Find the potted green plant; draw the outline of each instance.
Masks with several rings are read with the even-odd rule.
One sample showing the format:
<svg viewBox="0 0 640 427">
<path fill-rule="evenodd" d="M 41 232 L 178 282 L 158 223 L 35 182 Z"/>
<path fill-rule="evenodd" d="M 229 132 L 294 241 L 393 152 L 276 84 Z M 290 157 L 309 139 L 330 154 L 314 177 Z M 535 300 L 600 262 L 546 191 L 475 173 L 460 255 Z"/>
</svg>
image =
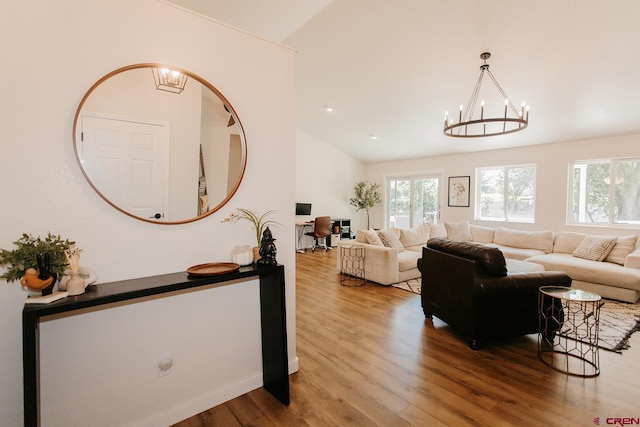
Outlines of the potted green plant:
<svg viewBox="0 0 640 427">
<path fill-rule="evenodd" d="M 15 250 L 0 249 L 0 266 L 6 267 L 5 271 L 0 277 L 8 282 L 19 281 L 25 286 L 34 291 L 41 290 L 46 282 L 51 282 L 44 288 L 51 290 L 57 278 L 62 276 L 68 263 L 65 253 L 75 243 L 63 238 L 59 235 L 54 235 L 49 232 L 45 238 L 37 237 L 24 233 L 21 238 L 14 242 Z"/>
<path fill-rule="evenodd" d="M 356 211 L 364 209 L 367 214 L 367 230 L 370 226 L 370 216 L 369 218 L 370 209 L 382 201 L 380 190 L 380 184 L 376 183 L 372 183 L 361 181 L 355 185 L 354 190 L 355 194 L 354 197 L 350 198 L 350 204 L 356 207 Z"/>
</svg>

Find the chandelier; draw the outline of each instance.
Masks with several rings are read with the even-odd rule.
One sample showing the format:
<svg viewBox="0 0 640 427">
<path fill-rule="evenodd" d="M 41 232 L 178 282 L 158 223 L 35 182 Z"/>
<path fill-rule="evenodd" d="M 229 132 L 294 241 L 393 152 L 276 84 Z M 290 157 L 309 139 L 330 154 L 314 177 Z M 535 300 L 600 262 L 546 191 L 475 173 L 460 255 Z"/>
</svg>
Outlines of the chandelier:
<svg viewBox="0 0 640 427">
<path fill-rule="evenodd" d="M 458 137 L 463 138 L 492 136 L 512 133 L 523 130 L 528 126 L 529 108 L 524 101 L 519 111 L 511 102 L 491 72 L 486 61 L 490 58 L 491 53 L 485 52 L 479 56 L 484 62 L 480 67 L 481 72 L 466 108 L 460 105 L 458 121 L 454 123 L 454 119 L 449 117 L 449 113 L 445 111 L 444 134 L 451 137 Z M 504 113 L 493 117 L 485 117 L 485 101 L 481 100 L 479 114 L 474 117 L 474 113 L 485 73 L 489 75 L 496 88 L 504 100 Z"/>
<path fill-rule="evenodd" d="M 153 75 L 156 89 L 179 94 L 184 90 L 188 77 L 179 71 L 170 69 L 165 67 L 160 68 L 152 68 Z"/>
</svg>

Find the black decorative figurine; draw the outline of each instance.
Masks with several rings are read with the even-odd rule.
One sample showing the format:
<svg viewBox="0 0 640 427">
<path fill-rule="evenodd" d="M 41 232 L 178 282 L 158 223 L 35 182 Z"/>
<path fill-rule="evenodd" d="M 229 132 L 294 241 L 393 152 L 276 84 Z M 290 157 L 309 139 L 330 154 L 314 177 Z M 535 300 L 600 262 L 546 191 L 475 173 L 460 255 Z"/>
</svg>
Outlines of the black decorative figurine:
<svg viewBox="0 0 640 427">
<path fill-rule="evenodd" d="M 275 240 L 272 236 L 272 234 L 268 226 L 267 226 L 263 232 L 260 246 L 259 253 L 261 257 L 257 262 L 258 265 L 277 265 L 276 255 L 277 249 L 274 243 Z"/>
<path fill-rule="evenodd" d="M 50 271 L 50 255 L 45 253 L 44 256 L 40 254 L 36 255 L 36 259 L 39 273 L 38 278 L 43 281 L 52 278 L 51 284 L 42 290 L 42 296 L 50 295 L 53 293 L 53 289 L 57 279 L 57 274 Z"/>
</svg>

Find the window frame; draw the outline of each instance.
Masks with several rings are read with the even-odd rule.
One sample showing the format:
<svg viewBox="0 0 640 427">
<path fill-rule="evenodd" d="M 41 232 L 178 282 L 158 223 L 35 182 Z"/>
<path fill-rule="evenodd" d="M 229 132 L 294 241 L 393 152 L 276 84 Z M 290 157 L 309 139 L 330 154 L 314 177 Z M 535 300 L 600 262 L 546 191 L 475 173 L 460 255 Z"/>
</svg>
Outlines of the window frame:
<svg viewBox="0 0 640 427">
<path fill-rule="evenodd" d="M 567 183 L 565 221 L 566 225 L 573 226 L 604 228 L 631 228 L 635 229 L 639 227 L 639 222 L 615 222 L 615 184 L 616 164 L 626 162 L 640 162 L 640 157 L 621 157 L 619 158 L 601 158 L 591 159 L 573 160 L 568 163 L 567 170 Z M 609 165 L 609 174 L 610 182 L 606 184 L 609 186 L 608 197 L 608 222 L 582 222 L 573 220 L 574 190 L 573 192 L 574 182 L 574 171 L 576 165 L 583 165 L 586 167 L 590 165 L 596 165 L 599 164 L 605 164 Z"/>
<path fill-rule="evenodd" d="M 475 170 L 475 195 L 474 220 L 479 221 L 514 223 L 535 223 L 537 200 L 537 163 L 527 163 L 525 164 L 504 165 L 477 167 Z M 524 169 L 527 168 L 533 168 L 533 182 L 532 186 L 533 194 L 532 196 L 533 210 L 532 218 L 528 219 L 516 218 L 518 219 L 510 219 L 508 214 L 509 192 L 509 171 L 515 169 Z M 482 172 L 488 170 L 502 170 L 504 175 L 504 183 L 502 195 L 503 197 L 503 218 L 487 217 L 483 217 L 481 213 L 482 207 L 482 181 L 481 176 Z"/>
<path fill-rule="evenodd" d="M 435 223 L 441 222 L 441 206 L 443 195 L 443 184 L 444 176 L 442 171 L 432 171 L 428 172 L 421 172 L 398 175 L 391 175 L 385 176 L 385 190 L 384 213 L 384 220 L 385 228 L 390 228 L 390 217 L 389 213 L 391 197 L 390 192 L 390 185 L 391 181 L 410 180 L 410 194 L 413 194 L 413 186 L 415 180 L 428 179 L 438 179 L 437 194 L 437 209 L 435 213 Z M 410 227 L 414 227 L 419 224 L 414 224 L 415 219 L 413 213 L 414 203 L 413 198 L 410 202 L 409 211 L 409 221 Z"/>
</svg>

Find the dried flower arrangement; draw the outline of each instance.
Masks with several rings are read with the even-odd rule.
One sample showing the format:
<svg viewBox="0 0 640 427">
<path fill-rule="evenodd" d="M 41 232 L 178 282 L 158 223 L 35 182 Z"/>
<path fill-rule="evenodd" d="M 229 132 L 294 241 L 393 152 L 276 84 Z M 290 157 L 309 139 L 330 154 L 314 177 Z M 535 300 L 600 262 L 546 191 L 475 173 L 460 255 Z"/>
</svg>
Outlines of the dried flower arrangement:
<svg viewBox="0 0 640 427">
<path fill-rule="evenodd" d="M 220 222 L 236 222 L 239 220 L 249 221 L 252 225 L 256 232 L 256 246 L 260 246 L 261 237 L 265 228 L 270 225 L 274 225 L 283 226 L 279 223 L 272 220 L 266 220 L 267 217 L 277 212 L 273 210 L 268 211 L 263 214 L 257 213 L 248 209 L 241 208 L 237 208 L 237 212 L 234 212 Z"/>
</svg>

